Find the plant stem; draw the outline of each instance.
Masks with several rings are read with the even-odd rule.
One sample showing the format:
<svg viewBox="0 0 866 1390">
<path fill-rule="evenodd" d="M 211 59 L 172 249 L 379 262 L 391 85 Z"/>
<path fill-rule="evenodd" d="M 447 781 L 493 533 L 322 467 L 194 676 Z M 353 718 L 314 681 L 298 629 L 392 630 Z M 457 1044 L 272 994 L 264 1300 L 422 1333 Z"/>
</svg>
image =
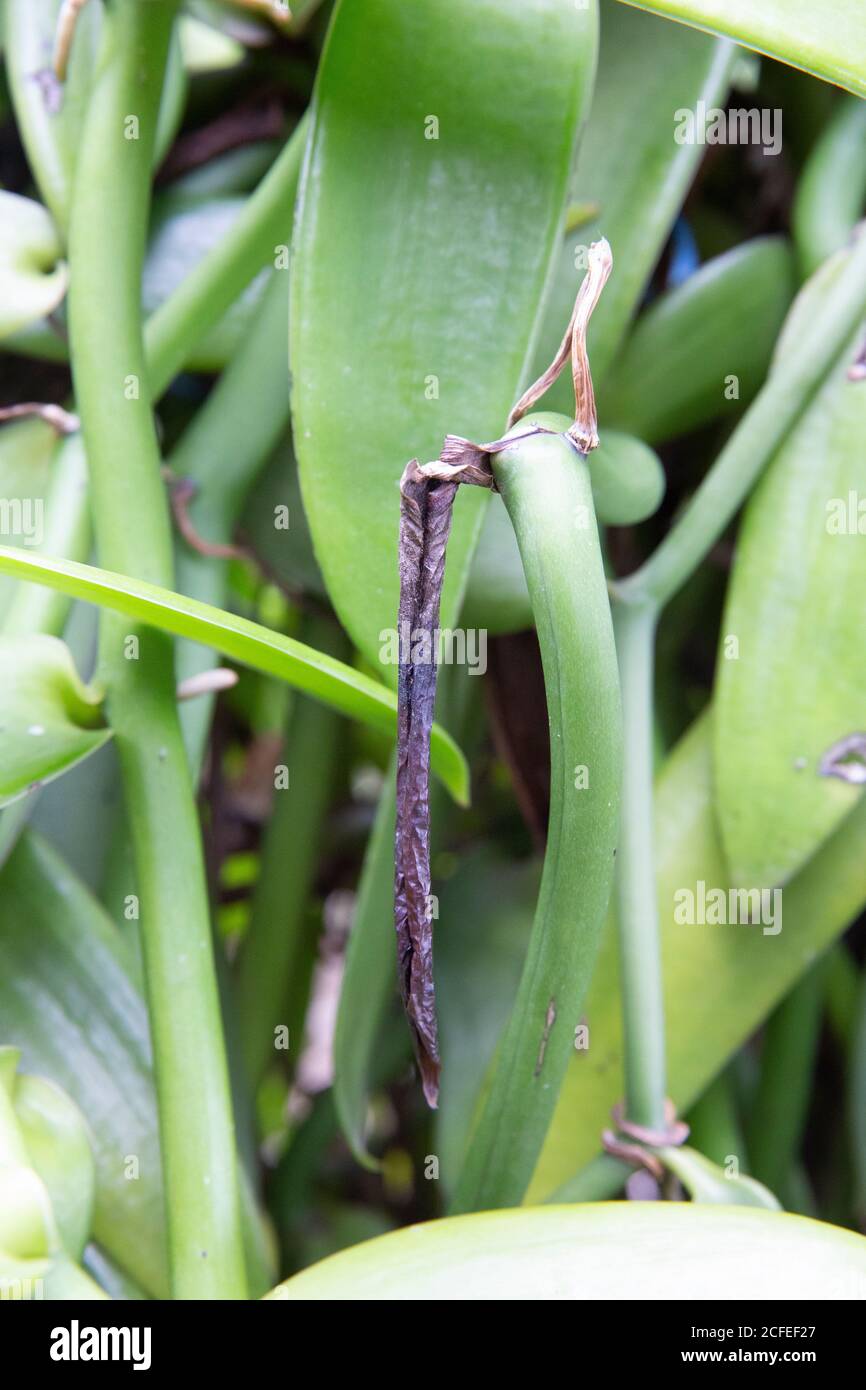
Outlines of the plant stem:
<svg viewBox="0 0 866 1390">
<path fill-rule="evenodd" d="M 271 254 L 275 240 L 291 221 L 306 130 L 305 117 L 223 241 L 201 261 L 172 297 L 153 314 L 145 326 L 147 372 L 156 392 L 162 392 L 200 339 L 210 330 Z M 47 530 L 43 549 L 47 554 L 85 561 L 91 539 L 86 467 L 80 435 L 71 436 L 58 444 L 46 506 Z M 3 621 L 3 631 L 12 634 L 27 632 L 61 633 L 69 608 L 69 598 L 32 585 L 21 583 Z M 279 271 L 277 281 L 269 291 L 250 334 L 250 350 L 261 345 L 272 324 L 275 303 L 282 292 Z M 277 417 L 288 416 L 288 385 L 283 364 L 285 399 L 276 394 L 254 437 L 259 440 Z M 233 387 L 218 385 L 214 393 L 225 413 L 240 384 L 232 362 L 224 374 L 233 381 Z M 227 493 L 236 497 L 238 487 L 249 481 L 249 467 L 234 471 Z M 214 431 L 209 440 L 202 439 L 195 425 L 199 417 L 207 412 L 208 423 L 215 421 L 208 409 L 210 398 L 187 433 L 194 441 L 213 445 Z M 244 376 L 248 378 L 252 358 L 244 343 L 240 351 L 245 360 Z M 187 448 L 186 434 L 180 447 L 182 458 Z"/>
<path fill-rule="evenodd" d="M 188 508 L 188 516 L 199 534 L 210 543 L 229 543 L 248 491 L 288 423 L 289 407 L 287 364 L 288 275 L 274 271 L 254 321 L 231 362 L 183 434 L 168 462 L 174 478 L 192 481 L 198 489 Z M 219 607 L 225 606 L 228 568 L 226 560 L 202 553 L 178 540 L 176 585 L 182 593 Z M 212 698 L 200 698 L 184 705 L 180 718 L 194 776 L 201 765 L 213 703 Z M 196 643 L 180 643 L 177 660 L 178 679 L 186 679 L 205 670 L 213 660 L 212 652 Z"/>
<path fill-rule="evenodd" d="M 101 668 L 120 759 L 136 857 L 145 970 L 155 1062 L 173 1291 L 177 1298 L 243 1298 L 246 1286 L 240 1223 L 234 1129 L 214 967 L 199 826 L 176 712 L 172 643 L 166 636 L 106 613 L 101 624 Z M 118 570 L 170 586 L 173 580 L 171 535 L 152 415 L 141 322 L 140 281 L 149 206 L 151 158 L 161 81 L 176 6 L 128 0 L 105 9 L 103 43 L 78 161 L 70 240 L 74 283 L 70 297 L 70 332 L 76 393 L 88 460 L 100 559 Z"/>
<path fill-rule="evenodd" d="M 621 836 L 617 862 L 618 923 L 623 991 L 626 1110 L 628 1119 L 655 1128 L 662 1126 L 665 1079 L 663 987 L 652 840 L 653 645 L 658 614 L 696 570 L 722 532 L 856 330 L 866 299 L 866 238 L 860 237 L 838 277 L 830 286 L 810 335 L 788 359 L 785 369 L 774 372 L 738 426 L 682 516 L 651 557 L 634 575 L 611 584 L 625 718 L 625 763 Z"/>
<path fill-rule="evenodd" d="M 624 1024 L 625 1113 L 630 1121 L 655 1129 L 663 1129 L 666 1077 L 662 964 L 654 865 L 653 822 L 653 663 L 656 622 L 655 608 L 615 605 L 614 621 L 623 703 L 624 735 L 623 783 L 619 845 L 617 855 L 616 893 L 620 956 L 620 975 Z"/>
<path fill-rule="evenodd" d="M 660 610 L 689 578 L 713 546 L 747 496 L 766 465 L 803 412 L 838 357 L 846 348 L 861 322 L 866 302 L 866 234 L 858 238 L 837 278 L 827 285 L 826 295 L 809 333 L 786 359 L 784 368 L 775 370 L 750 407 L 677 523 L 645 564 L 636 573 L 610 586 L 615 597 L 625 603 L 642 604 L 653 602 Z"/>
</svg>

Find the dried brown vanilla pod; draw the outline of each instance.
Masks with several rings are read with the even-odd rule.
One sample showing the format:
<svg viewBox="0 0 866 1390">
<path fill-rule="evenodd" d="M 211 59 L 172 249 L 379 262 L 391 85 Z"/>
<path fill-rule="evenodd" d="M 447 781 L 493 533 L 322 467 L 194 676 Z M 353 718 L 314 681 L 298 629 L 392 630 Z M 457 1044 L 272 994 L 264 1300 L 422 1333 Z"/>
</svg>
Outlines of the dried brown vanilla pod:
<svg viewBox="0 0 866 1390">
<path fill-rule="evenodd" d="M 446 436 L 439 460 L 422 465 L 416 458 L 407 465 L 400 483 L 401 499 L 399 554 L 400 594 L 398 621 L 399 666 L 395 860 L 395 918 L 400 986 L 427 1102 L 436 1107 L 440 1068 L 433 971 L 433 934 L 431 904 L 429 793 L 430 741 L 437 679 L 439 615 L 446 549 L 454 500 L 459 483 L 494 488 L 491 456 L 513 447 L 519 437 L 512 435 L 480 445 L 458 436 Z M 582 283 L 564 341 L 551 368 L 521 397 L 509 416 L 509 428 L 531 408 L 571 358 L 576 400 L 575 424 L 567 431 L 570 442 L 584 453 L 597 445 L 594 398 L 585 345 L 586 326 L 611 267 L 610 247 L 604 240 L 591 248 L 589 269 Z M 526 436 L 556 433 L 542 423 L 527 424 Z"/>
<path fill-rule="evenodd" d="M 395 911 L 400 987 L 428 1103 L 435 1108 L 438 1096 L 439 1060 L 432 966 L 432 931 L 430 893 L 429 802 L 430 740 L 437 675 L 434 635 L 438 625 L 446 546 L 457 483 L 425 476 L 417 460 L 409 462 L 401 480 L 400 566 L 397 797 L 395 849 Z"/>
</svg>

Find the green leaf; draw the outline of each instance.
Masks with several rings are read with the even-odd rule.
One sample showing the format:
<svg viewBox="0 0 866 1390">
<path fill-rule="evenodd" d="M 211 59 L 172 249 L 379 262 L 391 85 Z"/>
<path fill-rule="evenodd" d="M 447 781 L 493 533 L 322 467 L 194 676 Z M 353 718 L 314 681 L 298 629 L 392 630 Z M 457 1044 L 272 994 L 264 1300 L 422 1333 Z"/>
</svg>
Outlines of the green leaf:
<svg viewBox="0 0 866 1390">
<path fill-rule="evenodd" d="M 16 194 L 0 190 L 0 338 L 4 338 L 53 311 L 64 297 L 68 284 L 68 268 L 61 258 L 61 248 L 51 216 L 40 204 Z"/>
<path fill-rule="evenodd" d="M 210 198 L 169 192 L 155 203 L 151 236 L 142 277 L 143 309 L 148 316 L 166 302 L 198 264 L 228 235 L 247 203 L 243 197 Z M 217 323 L 187 357 L 184 366 L 190 370 L 213 372 L 221 370 L 233 357 L 259 309 L 270 272 L 269 266 L 258 273 Z"/>
<path fill-rule="evenodd" d="M 595 59 L 596 4 L 578 8 L 569 0 L 438 0 L 409 5 L 403 0 L 354 0 L 337 6 L 319 71 L 294 243 L 290 343 L 295 433 L 305 504 L 320 566 L 342 622 L 369 660 L 379 661 L 380 632 L 394 627 L 397 610 L 398 480 L 409 458 L 436 458 L 447 431 L 478 439 L 497 437 L 523 380 L 561 216 L 575 135 L 590 89 Z M 449 547 L 441 625 L 454 626 L 484 500 L 481 490 L 468 488 L 458 500 Z"/>
<path fill-rule="evenodd" d="M 228 34 L 222 33 L 217 29 L 190 16 L 181 16 L 179 32 L 180 42 L 185 67 L 190 73 L 197 74 L 219 71 L 234 67 L 243 62 L 245 55 L 243 46 Z"/>
<path fill-rule="evenodd" d="M 87 1126 L 79 1108 L 58 1085 L 42 1077 L 24 1074 L 17 1078 L 13 1101 L 22 1136 L 34 1169 L 46 1186 L 62 1244 L 67 1254 L 76 1261 L 80 1260 L 92 1229 L 95 1198 L 96 1173 L 92 1146 Z"/>
<path fill-rule="evenodd" d="M 769 1210 L 780 1210 L 780 1202 L 764 1185 L 752 1178 L 738 1174 L 729 1176 L 727 1172 L 695 1149 L 685 1146 L 660 1149 L 658 1154 L 666 1168 L 680 1180 L 694 1202 L 706 1204 L 760 1207 Z"/>
<path fill-rule="evenodd" d="M 52 780 L 102 746 L 111 736 L 111 730 L 103 725 L 100 694 L 90 691 L 80 681 L 67 646 L 57 638 L 39 634 L 27 637 L 0 637 L 0 807 L 6 806 L 39 785 Z"/>
<path fill-rule="evenodd" d="M 50 1259 L 33 1259 L 29 1260 L 11 1259 L 0 1253 L 0 1284 L 4 1299 L 26 1301 L 37 1299 L 49 1301 L 91 1301 L 104 1300 L 107 1296 L 91 1276 L 62 1253 Z"/>
<path fill-rule="evenodd" d="M 5 1161 L 0 1166 L 0 1253 L 20 1259 L 36 1259 L 47 1256 L 57 1248 L 57 1235 L 49 1196 L 45 1185 L 32 1167 Z"/>
<path fill-rule="evenodd" d="M 811 151 L 797 187 L 792 212 L 792 225 L 801 269 L 805 278 L 815 270 L 823 260 L 843 248 L 862 214 L 866 190 L 866 102 L 848 96 L 840 103 Z"/>
<path fill-rule="evenodd" d="M 866 31 L 860 0 L 823 0 L 820 5 L 811 0 L 626 0 L 642 9 L 697 27 L 705 31 L 729 37 L 744 45 L 866 97 Z"/>
<path fill-rule="evenodd" d="M 866 431 L 866 381 L 851 381 L 846 372 L 860 345 L 859 336 L 843 355 L 772 462 L 747 506 L 739 535 L 723 620 L 716 680 L 715 772 L 721 833 L 734 883 L 753 888 L 786 883 L 858 801 L 863 788 L 821 773 L 821 761 L 835 743 L 866 728 L 866 650 L 859 607 L 851 598 L 866 591 L 866 505 L 860 499 L 863 482 L 863 438 Z M 788 353 L 797 350 L 826 287 L 832 283 L 845 259 L 844 252 L 819 271 L 797 298 L 780 343 L 773 371 L 784 372 Z"/>
<path fill-rule="evenodd" d="M 396 697 L 386 687 L 345 664 L 264 626 L 160 587 L 75 562 L 48 558 L 0 546 L 0 572 L 40 583 L 72 596 L 124 614 L 164 631 L 202 643 L 262 673 L 280 679 L 350 717 L 394 735 L 396 718 Z M 464 804 L 468 798 L 468 769 L 460 750 L 445 731 L 434 725 L 432 736 L 432 766 L 454 797 Z"/>
<path fill-rule="evenodd" d="M 664 995 L 670 1095 L 683 1113 L 823 949 L 834 940 L 866 905 L 866 805 L 861 804 L 784 890 L 781 932 L 764 936 L 762 926 L 681 924 L 673 920 L 678 890 L 729 886 L 715 821 L 712 795 L 710 718 L 700 718 L 666 761 L 657 783 L 655 830 L 658 899 L 664 970 Z M 573 1058 L 527 1200 L 541 1201 L 560 1188 L 567 1198 L 570 1179 L 600 1152 L 600 1132 L 610 1124 L 610 1110 L 622 1097 L 622 1039 L 615 932 L 610 922 L 584 1011 L 589 1027 L 589 1049 Z M 616 1191 L 617 1175 L 605 1190 Z"/>
<path fill-rule="evenodd" d="M 794 264 L 790 246 L 779 236 L 753 239 L 705 264 L 682 284 L 662 295 L 641 315 L 606 379 L 598 399 L 601 421 L 631 432 L 652 443 L 669 439 L 718 419 L 732 419 L 753 398 L 766 376 L 776 339 L 795 290 Z M 732 378 L 736 378 L 736 396 L 731 393 Z"/>
<path fill-rule="evenodd" d="M 5 1036 L 21 1048 L 26 1069 L 49 1077 L 77 1102 L 89 1125 L 97 1171 L 93 1234 L 111 1256 L 153 1295 L 165 1296 L 167 1290 L 160 1153 L 146 1009 L 129 976 L 130 964 L 125 946 L 101 908 L 41 839 L 26 832 L 0 874 L 0 1008 Z"/>
<path fill-rule="evenodd" d="M 662 463 L 653 450 L 640 439 L 617 430 L 605 428 L 599 446 L 589 457 L 589 463 L 593 500 L 599 521 L 607 525 L 621 526 L 637 524 L 656 513 L 664 496 L 666 481 Z"/>
<path fill-rule="evenodd" d="M 62 1297 L 64 1290 L 87 1285 L 87 1278 L 71 1262 L 80 1258 L 91 1227 L 94 1187 L 94 1161 L 83 1118 L 71 1100 L 57 1087 L 41 1078 L 16 1074 L 21 1052 L 19 1048 L 0 1046 L 0 1299 L 41 1297 L 47 1282 L 49 1297 Z"/>
<path fill-rule="evenodd" d="M 702 100 L 711 105 L 725 99 L 734 51 L 730 45 L 709 40 L 608 1 L 601 6 L 601 42 L 599 68 L 592 108 L 572 181 L 575 199 L 598 211 L 567 234 L 562 243 L 535 360 L 535 375 L 539 376 L 553 358 L 584 272 L 585 259 L 577 253 L 603 234 L 613 249 L 614 272 L 594 313 L 589 332 L 589 354 L 596 387 L 601 384 L 653 270 L 702 155 L 701 147 L 677 144 L 674 138 L 674 111 Z M 572 387 L 567 372 L 544 398 L 547 409 L 573 413 Z"/>
<path fill-rule="evenodd" d="M 395 936 L 393 923 L 395 798 L 395 761 L 392 757 L 378 806 L 372 833 L 368 839 L 351 933 L 349 939 L 334 1041 L 335 1074 L 334 1098 L 341 1125 L 357 1161 L 374 1171 L 380 1165 L 367 1151 L 366 1123 L 377 1058 L 380 1051 L 388 1005 L 396 993 Z"/>
<path fill-rule="evenodd" d="M 537 861 L 513 863 L 489 847 L 463 859 L 455 874 L 439 891 L 439 915 L 435 929 L 436 972 L 442 1061 L 442 1081 L 434 1147 L 440 1163 L 440 1178 L 447 1192 L 452 1191 L 465 1156 L 475 1105 L 486 1073 L 516 994 L 527 949 L 530 924 L 539 888 L 540 866 Z"/>
<path fill-rule="evenodd" d="M 769 1288 L 777 1298 L 858 1298 L 866 1278 L 866 1240 L 860 1235 L 805 1218 L 748 1208 L 736 1209 L 680 1203 L 607 1203 L 481 1213 L 412 1226 L 336 1254 L 280 1285 L 268 1297 L 283 1300 L 355 1300 L 361 1290 L 367 1300 L 516 1300 L 696 1299 L 765 1298 Z"/>
</svg>

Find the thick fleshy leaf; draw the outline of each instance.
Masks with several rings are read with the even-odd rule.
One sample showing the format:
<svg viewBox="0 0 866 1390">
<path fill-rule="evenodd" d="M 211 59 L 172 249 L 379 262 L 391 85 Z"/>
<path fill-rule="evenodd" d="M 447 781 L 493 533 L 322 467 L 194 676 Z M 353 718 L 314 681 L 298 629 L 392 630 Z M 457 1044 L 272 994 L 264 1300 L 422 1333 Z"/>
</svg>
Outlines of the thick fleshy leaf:
<svg viewBox="0 0 866 1390">
<path fill-rule="evenodd" d="M 408 459 L 437 457 L 446 432 L 482 439 L 496 438 L 521 385 L 563 209 L 575 135 L 591 86 L 595 57 L 596 5 L 577 6 L 567 0 L 430 0 L 422 6 L 399 0 L 354 0 L 337 6 L 320 68 L 294 244 L 290 349 L 295 437 L 305 502 L 318 559 L 340 618 L 368 659 L 379 662 L 380 634 L 397 622 L 398 480 Z M 458 500 L 449 548 L 441 626 L 454 624 L 485 496 L 469 487 Z"/>
<path fill-rule="evenodd" d="M 666 761 L 657 783 L 655 833 L 658 900 L 663 953 L 669 1092 L 683 1113 L 823 949 L 831 943 L 866 905 L 866 807 L 862 803 L 784 890 L 783 901 L 766 899 L 767 918 L 779 904 L 781 931 L 765 935 L 765 925 L 715 925 L 697 920 L 691 925 L 674 920 L 682 891 L 694 893 L 695 917 L 702 883 L 707 891 L 730 886 L 713 812 L 710 718 L 702 717 Z M 600 1132 L 609 1125 L 611 1108 L 623 1097 L 622 1038 L 615 932 L 610 922 L 585 1011 L 589 1027 L 589 1048 L 574 1055 L 528 1198 L 532 1202 L 549 1197 L 600 1152 Z"/>
<path fill-rule="evenodd" d="M 103 1301 L 107 1296 L 91 1276 L 62 1252 L 50 1258 L 34 1259 L 15 1259 L 0 1251 L 0 1282 L 4 1299 L 27 1301 L 37 1299 L 49 1301 Z"/>
<path fill-rule="evenodd" d="M 281 679 L 342 713 L 393 735 L 396 724 L 396 696 L 385 686 L 349 666 L 269 628 L 160 587 L 75 562 L 53 559 L 0 546 L 0 572 L 41 583 L 67 594 L 138 619 L 164 631 L 202 643 L 262 673 Z M 468 770 L 461 752 L 445 731 L 434 725 L 432 736 L 432 766 L 456 799 L 465 802 L 468 797 Z"/>
<path fill-rule="evenodd" d="M 22 1049 L 22 1067 L 51 1079 L 72 1096 L 85 1115 L 92 1137 L 97 1173 L 93 1234 L 100 1244 L 152 1294 L 164 1296 L 167 1288 L 158 1129 L 146 1010 L 131 978 L 131 962 L 125 944 L 100 907 L 41 839 L 26 832 L 0 875 L 0 1009 L 6 1038 Z"/>
<path fill-rule="evenodd" d="M 68 283 L 68 270 L 61 258 L 62 250 L 50 214 L 40 204 L 16 194 L 0 190 L 0 338 L 5 338 L 46 315 L 56 308 L 65 295 Z"/>
<path fill-rule="evenodd" d="M 720 828 L 733 880 L 743 887 L 770 887 L 787 881 L 848 813 L 862 792 L 862 784 L 823 774 L 822 763 L 835 744 L 866 730 L 866 645 L 863 640 L 862 594 L 866 593 L 866 467 L 863 442 L 866 431 L 866 380 L 850 380 L 847 371 L 861 344 L 858 337 L 844 354 L 771 464 L 747 506 L 739 535 L 721 631 L 715 702 L 715 775 Z M 782 337 L 773 370 L 784 372 L 787 353 L 800 343 L 825 288 L 838 273 L 845 252 L 820 269 L 798 297 Z"/>
<path fill-rule="evenodd" d="M 572 182 L 574 201 L 590 211 L 567 235 L 562 243 L 536 355 L 536 376 L 552 361 L 585 269 L 585 250 L 601 234 L 611 243 L 615 270 L 595 311 L 589 331 L 589 353 L 596 387 L 601 384 L 660 254 L 702 155 L 701 146 L 676 143 L 674 112 L 703 100 L 710 105 L 724 101 L 733 58 L 733 46 L 688 32 L 606 0 L 601 7 L 601 49 L 595 96 Z M 572 411 L 571 386 L 565 373 L 544 399 L 549 409 Z"/>
<path fill-rule="evenodd" d="M 59 1086 L 43 1077 L 21 1074 L 17 1077 L 13 1101 L 22 1136 L 34 1168 L 48 1191 L 60 1239 L 67 1254 L 75 1260 L 80 1260 L 92 1229 L 95 1195 L 96 1172 L 89 1131 L 79 1108 Z"/>
<path fill-rule="evenodd" d="M 801 269 L 804 278 L 817 269 L 821 262 L 844 247 L 854 227 L 862 215 L 866 193 L 866 101 L 847 96 L 837 107 L 810 153 L 798 183 L 791 211 L 792 229 Z"/>
<path fill-rule="evenodd" d="M 45 1185 L 32 1167 L 5 1161 L 0 1166 L 0 1254 L 17 1259 L 38 1259 L 46 1257 L 56 1250 L 58 1241 L 50 1200 Z"/>
<path fill-rule="evenodd" d="M 818 5 L 812 0 L 626 0 L 629 4 L 710 32 L 729 37 L 746 46 L 866 97 L 866 32 L 860 0 L 824 0 Z"/>
<path fill-rule="evenodd" d="M 731 1175 L 691 1146 L 663 1149 L 660 1155 L 667 1169 L 677 1177 L 693 1201 L 706 1204 L 736 1206 L 751 1206 L 771 1210 L 780 1210 L 780 1203 L 770 1190 L 755 1179 L 739 1174 Z"/>
<path fill-rule="evenodd" d="M 8 805 L 37 786 L 52 780 L 102 746 L 112 735 L 102 719 L 101 696 L 82 684 L 67 647 L 59 639 L 39 634 L 26 637 L 0 637 L 0 807 Z"/>
<path fill-rule="evenodd" d="M 0 1172 L 6 1176 L 0 1182 L 0 1224 L 5 1234 L 0 1234 L 0 1251 L 35 1258 L 44 1253 L 56 1254 L 62 1244 L 69 1256 L 80 1260 L 92 1226 L 95 1179 L 93 1154 L 84 1118 L 76 1105 L 58 1086 L 42 1077 L 19 1073 L 20 1048 L 0 1045 Z M 22 1240 L 10 1239 L 10 1219 Z"/>
<path fill-rule="evenodd" d="M 452 1191 L 465 1155 L 475 1103 L 485 1074 L 508 1016 L 519 984 L 540 877 L 540 864 L 509 863 L 490 850 L 466 858 L 438 895 L 439 910 L 436 925 L 436 970 L 443 1069 L 439 1108 L 436 1115 L 436 1153 L 440 1163 L 439 1174 L 447 1192 Z"/>
<path fill-rule="evenodd" d="M 331 1256 L 280 1286 L 268 1297 L 289 1300 L 354 1300 L 361 1294 L 367 1300 L 508 1300 L 729 1299 L 733 1289 L 739 1299 L 788 1298 L 854 1299 L 860 1297 L 866 1273 L 866 1239 L 847 1230 L 794 1216 L 748 1208 L 731 1208 L 674 1203 L 603 1203 L 481 1213 L 412 1226 Z"/>
<path fill-rule="evenodd" d="M 191 16 L 182 16 L 179 31 L 180 43 L 184 64 L 188 72 L 197 74 L 221 71 L 237 66 L 245 57 L 243 45 L 228 34 Z"/>
<path fill-rule="evenodd" d="M 642 314 L 608 375 L 598 401 L 601 419 L 653 443 L 669 439 L 717 419 L 732 418 L 753 398 L 766 376 L 775 342 L 796 287 L 793 257 L 789 244 L 779 237 L 765 237 L 748 242 L 706 263 L 682 284 L 662 295 Z"/>
<path fill-rule="evenodd" d="M 244 208 L 245 199 L 241 197 L 212 198 L 171 193 L 156 201 L 150 240 L 142 278 L 143 308 L 149 315 L 165 302 L 203 258 L 225 237 Z M 212 330 L 197 344 L 185 363 L 187 369 L 212 372 L 221 370 L 233 356 L 259 308 L 269 275 L 269 269 L 264 269 L 256 276 Z"/>
</svg>

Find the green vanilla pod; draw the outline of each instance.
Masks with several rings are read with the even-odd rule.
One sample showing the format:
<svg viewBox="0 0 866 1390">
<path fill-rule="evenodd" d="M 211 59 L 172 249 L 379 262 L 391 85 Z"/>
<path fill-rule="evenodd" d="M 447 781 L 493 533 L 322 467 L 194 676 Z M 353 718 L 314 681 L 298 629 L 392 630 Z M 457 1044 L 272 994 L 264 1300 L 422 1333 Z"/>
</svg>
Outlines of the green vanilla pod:
<svg viewBox="0 0 866 1390">
<path fill-rule="evenodd" d="M 535 921 L 515 1006 L 503 1037 L 455 1201 L 457 1211 L 519 1203 L 531 1177 L 572 1047 L 610 893 L 617 836 L 622 737 L 617 661 L 587 455 L 598 443 L 592 385 L 585 348 L 586 326 L 610 269 L 609 247 L 599 242 L 557 359 L 513 408 L 506 437 L 482 446 L 449 435 L 436 464 L 409 463 L 401 486 L 401 661 L 395 878 L 395 918 L 403 995 L 427 1099 L 436 1103 L 439 1066 L 433 986 L 429 864 L 428 739 L 435 690 L 438 601 L 451 506 L 458 481 L 498 487 L 515 528 L 541 645 L 550 724 L 552 789 L 548 845 Z M 570 358 L 577 406 L 574 421 L 547 415 L 523 417 Z"/>
<path fill-rule="evenodd" d="M 547 694 L 551 752 L 551 807 L 543 875 L 526 961 L 512 1012 L 501 1041 L 455 1196 L 453 1211 L 467 1211 L 520 1203 L 532 1175 L 571 1053 L 611 891 L 617 837 L 622 751 L 620 695 L 614 637 L 592 497 L 589 462 L 564 434 L 521 437 L 494 459 L 494 476 L 516 531 L 537 627 Z"/>
</svg>

